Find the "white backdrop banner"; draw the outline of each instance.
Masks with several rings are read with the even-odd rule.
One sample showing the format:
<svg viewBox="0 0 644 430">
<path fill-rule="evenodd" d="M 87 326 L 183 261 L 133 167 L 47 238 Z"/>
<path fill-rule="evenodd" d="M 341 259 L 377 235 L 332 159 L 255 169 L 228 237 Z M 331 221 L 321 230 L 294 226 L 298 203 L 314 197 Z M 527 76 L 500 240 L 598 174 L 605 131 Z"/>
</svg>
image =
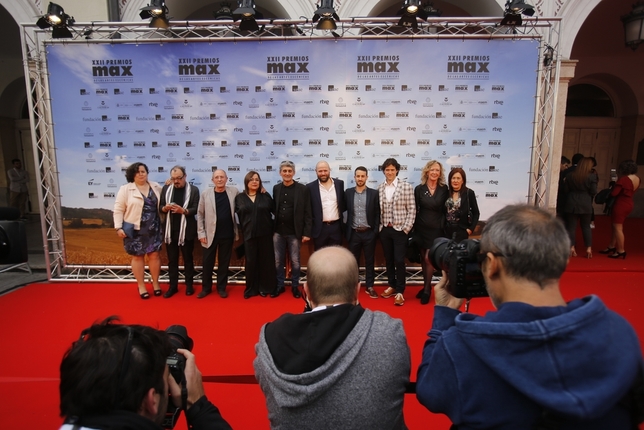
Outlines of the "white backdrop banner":
<svg viewBox="0 0 644 430">
<path fill-rule="evenodd" d="M 189 181 L 202 190 L 210 186 L 213 169 L 226 170 L 230 184 L 243 189 L 243 177 L 249 170 L 259 171 L 267 191 L 279 180 L 278 164 L 287 158 L 296 164 L 296 180 L 305 183 L 315 179 L 314 165 L 321 160 L 329 161 L 333 174 L 351 186 L 355 167 L 362 165 L 369 169 L 369 186 L 375 188 L 384 178 L 377 168 L 387 157 L 395 157 L 402 166 L 400 176 L 416 186 L 420 181 L 420 170 L 431 158 L 441 161 L 447 169 L 459 166 L 467 172 L 467 185 L 477 193 L 483 221 L 505 204 L 527 201 L 532 142 L 539 43 L 535 41 L 375 40 L 268 41 L 170 43 L 160 44 L 59 44 L 47 46 L 47 56 L 62 207 L 112 209 L 116 190 L 125 182 L 124 169 L 138 160 L 150 167 L 150 179 L 163 183 L 176 163 L 186 167 Z"/>
</svg>

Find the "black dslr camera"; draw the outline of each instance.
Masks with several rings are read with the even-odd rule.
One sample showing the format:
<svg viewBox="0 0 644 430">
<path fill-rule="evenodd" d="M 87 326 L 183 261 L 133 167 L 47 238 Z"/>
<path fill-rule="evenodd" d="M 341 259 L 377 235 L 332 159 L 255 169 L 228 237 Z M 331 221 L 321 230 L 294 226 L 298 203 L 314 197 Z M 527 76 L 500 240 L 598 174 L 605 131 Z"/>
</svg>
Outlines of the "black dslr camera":
<svg viewBox="0 0 644 430">
<path fill-rule="evenodd" d="M 182 410 L 186 408 L 187 392 L 185 374 L 184 375 L 186 361 L 185 357 L 176 351 L 179 348 L 191 351 L 193 347 L 193 340 L 188 336 L 186 327 L 179 325 L 172 325 L 166 329 L 170 342 L 174 349 L 172 353 L 167 357 L 166 362 L 169 368 L 170 373 L 176 382 L 182 386 L 182 406 L 178 407 L 174 406 L 171 397 L 168 402 L 168 406 L 164 420 L 162 424 L 165 429 L 173 429 L 180 415 Z"/>
<path fill-rule="evenodd" d="M 437 238 L 434 242 L 430 250 L 430 259 L 433 267 L 443 269 L 447 274 L 449 282 L 446 288 L 451 295 L 458 298 L 486 297 L 488 295 L 482 274 L 478 257 L 480 250 L 480 245 L 478 240 L 472 239 L 466 239 L 460 242 L 444 238 Z"/>
</svg>

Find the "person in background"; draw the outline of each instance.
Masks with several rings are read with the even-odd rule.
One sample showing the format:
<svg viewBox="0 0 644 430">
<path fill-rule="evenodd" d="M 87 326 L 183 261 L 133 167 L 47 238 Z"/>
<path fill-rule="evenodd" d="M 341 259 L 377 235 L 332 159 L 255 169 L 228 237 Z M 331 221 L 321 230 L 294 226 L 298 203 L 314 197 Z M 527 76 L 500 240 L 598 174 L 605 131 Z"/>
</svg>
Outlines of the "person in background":
<svg viewBox="0 0 644 430">
<path fill-rule="evenodd" d="M 567 229 L 571 244 L 570 252 L 571 256 L 577 256 L 575 248 L 577 220 L 579 220 L 586 249 L 586 258 L 592 258 L 592 233 L 590 225 L 592 210 L 592 196 L 597 193 L 597 175 L 592 172 L 592 159 L 588 156 L 580 160 L 575 169 L 564 178 L 566 195 L 566 200 L 564 208 L 565 224 Z"/>
<path fill-rule="evenodd" d="M 117 193 L 113 212 L 114 224 L 117 234 L 123 241 L 125 251 L 132 256 L 131 265 L 133 274 L 136 280 L 140 297 L 147 300 L 150 296 L 144 282 L 145 257 L 147 256 L 149 269 L 152 280 L 154 295 L 159 297 L 162 293 L 159 283 L 160 270 L 161 266 L 159 254 L 163 242 L 162 221 L 159 211 L 160 195 L 162 188 L 158 183 L 148 180 L 148 167 L 143 163 L 137 162 L 127 167 L 125 175 L 128 183 L 122 186 Z"/>
<path fill-rule="evenodd" d="M 626 255 L 625 246 L 625 238 L 623 230 L 623 225 L 626 218 L 633 209 L 634 205 L 633 200 L 633 196 L 636 190 L 639 189 L 641 182 L 640 178 L 636 175 L 638 168 L 634 160 L 624 160 L 619 164 L 618 171 L 619 178 L 613 187 L 611 194 L 616 199 L 611 211 L 612 235 L 608 248 L 598 252 L 604 254 L 608 254 L 608 258 L 620 258 L 625 259 Z"/>
<path fill-rule="evenodd" d="M 186 286 L 185 295 L 192 295 L 194 291 L 193 285 L 194 271 L 193 253 L 195 240 L 197 236 L 197 229 L 196 216 L 199 200 L 199 189 L 187 181 L 187 175 L 183 166 L 174 166 L 170 172 L 170 184 L 165 185 L 162 190 L 160 203 L 161 211 L 166 214 L 165 233 L 164 238 L 168 260 L 169 289 L 164 294 L 164 298 L 169 298 L 178 292 L 179 268 L 179 251 L 183 255 L 185 284 Z"/>
<path fill-rule="evenodd" d="M 325 161 L 319 161 L 316 165 L 316 174 L 318 179 L 311 182 L 306 185 L 309 190 L 311 204 L 312 224 L 311 233 L 315 251 L 325 246 L 337 245 L 341 245 L 342 241 L 342 220 L 345 209 L 344 204 L 344 182 L 338 178 L 334 179 L 330 177 L 331 171 L 329 164 Z"/>
<path fill-rule="evenodd" d="M 209 189 L 203 192 L 200 200 L 197 213 L 197 223 L 198 237 L 204 249 L 203 254 L 202 291 L 197 295 L 198 299 L 204 298 L 212 292 L 212 279 L 214 264 L 217 256 L 217 292 L 221 298 L 227 298 L 228 270 L 232 253 L 233 243 L 238 237 L 237 225 L 234 220 L 235 198 L 239 192 L 235 187 L 227 186 L 228 179 L 225 171 L 218 169 L 213 172 L 212 181 L 214 185 L 214 190 Z"/>
<path fill-rule="evenodd" d="M 245 260 L 245 273 L 246 287 L 244 293 L 246 299 L 258 295 L 265 297 L 275 291 L 276 287 L 275 260 L 273 244 L 273 225 L 272 214 L 274 210 L 274 203 L 269 193 L 262 191 L 262 183 L 259 173 L 255 171 L 249 171 L 244 178 L 244 192 L 237 195 L 235 199 L 235 212 L 239 219 L 243 235 Z"/>
<path fill-rule="evenodd" d="M 394 305 L 399 306 L 404 306 L 404 292 L 406 284 L 406 273 L 405 258 L 409 233 L 413 227 L 416 215 L 416 207 L 414 197 L 414 191 L 411 185 L 398 177 L 401 166 L 394 157 L 385 160 L 381 168 L 385 176 L 385 181 L 379 185 L 378 189 L 381 215 L 380 220 L 380 231 L 379 235 L 385 258 L 388 287 L 380 296 L 384 298 L 394 297 Z"/>
<path fill-rule="evenodd" d="M 277 279 L 277 287 L 270 297 L 277 297 L 283 292 L 286 274 L 286 252 L 288 251 L 291 264 L 291 288 L 293 297 L 298 299 L 302 296 L 299 290 L 300 276 L 300 246 L 310 240 L 312 227 L 312 217 L 309 191 L 306 186 L 294 180 L 295 166 L 289 159 L 280 163 L 280 175 L 283 181 L 273 186 L 273 197 L 275 204 L 275 231 L 273 238 Z"/>
<path fill-rule="evenodd" d="M 480 216 L 480 213 L 474 191 L 466 187 L 466 174 L 462 168 L 453 168 L 448 175 L 449 189 L 449 194 L 445 204 L 446 206 L 446 236 L 459 242 L 467 238 L 472 234 L 476 227 Z"/>
<path fill-rule="evenodd" d="M 271 429 L 347 430 L 378 429 L 406 429 L 403 413 L 404 392 L 409 381 L 410 363 L 410 352 L 402 322 L 382 312 L 366 310 L 358 304 L 360 286 L 357 262 L 349 250 L 331 245 L 313 253 L 308 260 L 307 280 L 304 289 L 311 311 L 298 314 L 287 313 L 261 328 L 259 340 L 255 347 L 257 356 L 253 363 L 256 378 L 265 397 Z"/>
<path fill-rule="evenodd" d="M 487 291 L 495 309 L 482 316 L 458 312 L 463 300 L 449 294 L 448 278 L 445 274 L 434 290 L 436 303 L 431 330 L 425 343 L 417 378 L 417 398 L 430 412 L 446 414 L 455 428 L 472 430 L 485 429 L 507 430 L 544 429 L 587 430 L 592 429 L 636 430 L 635 412 L 628 407 L 637 405 L 637 398 L 626 395 L 638 380 L 642 391 L 642 352 L 635 330 L 624 318 L 607 308 L 598 296 L 594 295 L 566 302 L 561 293 L 560 280 L 569 260 L 569 241 L 561 220 L 544 210 L 526 205 L 506 206 L 489 218 L 482 232 L 478 259 Z"/>
<path fill-rule="evenodd" d="M 6 172 L 10 183 L 9 185 L 10 193 L 10 206 L 16 208 L 20 211 L 20 216 L 22 220 L 27 219 L 26 217 L 27 205 L 29 196 L 28 189 L 29 175 L 27 171 L 23 169 L 21 160 L 17 159 L 13 159 L 12 162 L 13 167 Z"/>
<path fill-rule="evenodd" d="M 414 227 L 414 234 L 420 242 L 421 254 L 421 265 L 423 274 L 424 286 L 418 294 L 422 304 L 428 304 L 431 293 L 431 283 L 434 271 L 428 254 L 436 238 L 445 237 L 445 206 L 449 193 L 442 164 L 435 160 L 429 160 L 421 171 L 421 183 L 413 189 L 417 211 Z"/>
<path fill-rule="evenodd" d="M 558 216 L 565 222 L 565 216 L 563 210 L 566 200 L 566 191 L 565 186 L 564 179 L 567 174 L 572 172 L 576 167 L 579 161 L 584 158 L 583 154 L 577 153 L 573 155 L 571 164 L 564 170 L 563 167 L 564 157 L 562 157 L 562 168 L 559 174 L 558 190 L 556 211 Z"/>
<path fill-rule="evenodd" d="M 378 232 L 380 215 L 379 196 L 377 190 L 367 187 L 368 172 L 365 166 L 358 166 L 354 172 L 355 187 L 345 190 L 345 205 L 347 213 L 346 235 L 349 249 L 359 264 L 361 254 L 364 253 L 365 267 L 365 292 L 373 299 L 379 298 L 374 289 L 375 273 L 375 249 Z"/>
</svg>

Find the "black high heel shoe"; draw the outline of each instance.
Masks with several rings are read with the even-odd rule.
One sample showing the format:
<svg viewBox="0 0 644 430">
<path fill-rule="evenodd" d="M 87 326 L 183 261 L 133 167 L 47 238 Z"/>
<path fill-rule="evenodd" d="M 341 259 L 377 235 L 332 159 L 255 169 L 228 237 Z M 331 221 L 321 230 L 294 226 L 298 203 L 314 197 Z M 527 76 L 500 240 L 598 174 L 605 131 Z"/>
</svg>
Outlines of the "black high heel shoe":
<svg viewBox="0 0 644 430">
<path fill-rule="evenodd" d="M 601 254 L 611 254 L 615 252 L 616 250 L 616 248 L 612 247 L 607 247 L 606 249 L 598 251 Z"/>
<path fill-rule="evenodd" d="M 608 258 L 617 259 L 621 258 L 624 259 L 625 259 L 626 255 L 626 251 L 622 252 L 615 252 L 612 254 L 608 255 Z"/>
</svg>

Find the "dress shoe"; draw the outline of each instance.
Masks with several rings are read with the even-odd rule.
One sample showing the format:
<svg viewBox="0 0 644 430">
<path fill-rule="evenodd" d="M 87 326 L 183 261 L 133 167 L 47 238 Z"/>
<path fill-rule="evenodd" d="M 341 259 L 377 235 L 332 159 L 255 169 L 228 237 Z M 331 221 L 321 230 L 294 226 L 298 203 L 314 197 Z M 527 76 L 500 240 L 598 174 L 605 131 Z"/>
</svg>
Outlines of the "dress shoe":
<svg viewBox="0 0 644 430">
<path fill-rule="evenodd" d="M 200 299 L 204 298 L 212 292 L 209 290 L 202 290 L 201 292 L 197 294 L 197 298 Z"/>
<path fill-rule="evenodd" d="M 192 286 L 188 287 L 186 287 L 185 295 L 188 296 L 190 296 L 194 294 L 194 290 Z"/>
<path fill-rule="evenodd" d="M 607 247 L 606 249 L 602 250 L 599 251 L 600 254 L 611 254 L 615 252 L 616 250 L 616 248 L 612 247 Z"/>
<path fill-rule="evenodd" d="M 259 295 L 262 297 L 266 297 L 269 295 L 265 292 L 259 292 Z"/>
<path fill-rule="evenodd" d="M 369 297 L 373 299 L 377 299 L 379 297 L 373 288 L 368 288 L 364 291 L 369 295 Z"/>
<path fill-rule="evenodd" d="M 270 297 L 273 298 L 275 298 L 279 296 L 279 295 L 285 291 L 284 287 L 277 287 L 271 294 L 270 292 Z"/>
<path fill-rule="evenodd" d="M 397 293 L 396 292 L 392 287 L 388 287 L 381 295 L 381 297 L 386 298 L 388 298 L 393 296 Z"/>
<path fill-rule="evenodd" d="M 141 299 L 146 300 L 150 298 L 150 296 L 148 292 L 147 291 L 143 293 L 139 293 L 141 298 Z"/>
<path fill-rule="evenodd" d="M 259 293 L 245 292 L 244 295 L 244 299 L 248 299 L 252 297 L 259 295 Z"/>
<path fill-rule="evenodd" d="M 395 295 L 395 299 L 394 304 L 397 306 L 403 306 L 405 301 L 403 295 L 400 293 L 399 293 Z"/>
<path fill-rule="evenodd" d="M 161 289 L 160 288 L 158 289 L 154 289 L 154 296 L 161 296 L 163 294 Z"/>
<path fill-rule="evenodd" d="M 608 255 L 608 258 L 617 259 L 621 258 L 624 259 L 625 259 L 626 255 L 626 251 L 622 252 L 618 252 L 616 251 L 612 254 Z"/>
<path fill-rule="evenodd" d="M 431 295 L 429 292 L 425 292 L 423 289 L 420 299 L 421 306 L 422 305 L 426 305 L 429 303 Z"/>
<path fill-rule="evenodd" d="M 163 295 L 163 297 L 167 299 L 167 298 L 171 298 L 172 296 L 178 292 L 179 291 L 175 288 L 169 288 Z"/>
<path fill-rule="evenodd" d="M 218 293 L 221 298 L 226 298 L 228 297 L 228 293 L 224 290 L 218 290 Z"/>
<path fill-rule="evenodd" d="M 292 291 L 293 297 L 297 299 L 301 298 L 301 294 L 298 288 L 296 287 L 292 287 Z"/>
</svg>

